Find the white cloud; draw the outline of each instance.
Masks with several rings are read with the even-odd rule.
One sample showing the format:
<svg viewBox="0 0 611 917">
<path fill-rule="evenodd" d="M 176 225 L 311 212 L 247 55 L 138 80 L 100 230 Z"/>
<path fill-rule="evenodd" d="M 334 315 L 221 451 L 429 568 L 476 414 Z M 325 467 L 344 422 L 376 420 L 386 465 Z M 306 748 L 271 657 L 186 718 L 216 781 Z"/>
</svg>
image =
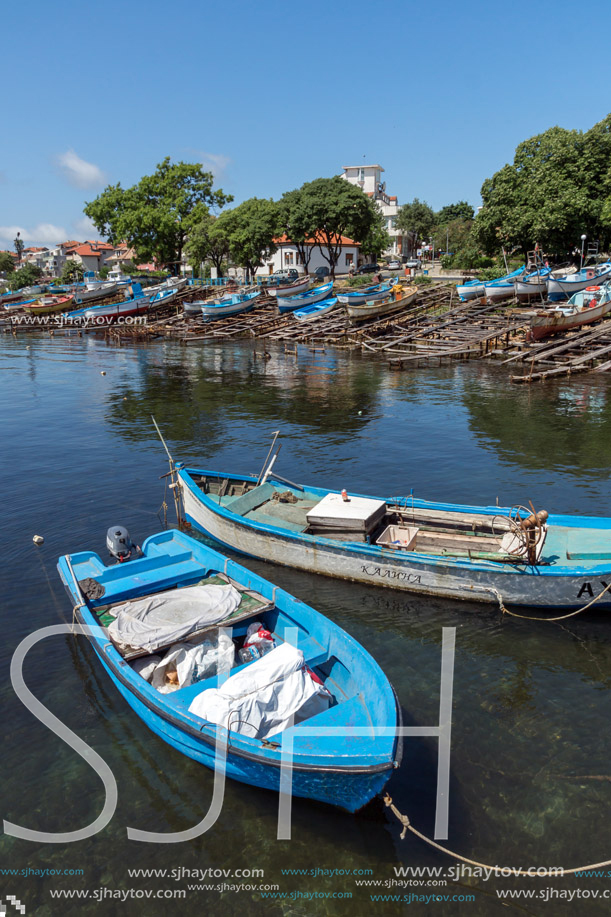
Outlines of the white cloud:
<svg viewBox="0 0 611 917">
<path fill-rule="evenodd" d="M 30 230 L 19 226 L 0 226 L 0 241 L 12 244 L 17 234 L 20 233 L 22 239 L 28 244 L 33 243 L 51 244 L 63 241 L 67 238 L 66 230 L 62 227 L 47 223 L 39 223 Z"/>
<path fill-rule="evenodd" d="M 104 183 L 105 179 L 104 173 L 97 165 L 90 163 L 79 157 L 72 148 L 66 152 L 57 155 L 56 162 L 64 178 L 72 185 L 79 188 L 91 188 L 98 187 Z"/>
<path fill-rule="evenodd" d="M 215 179 L 218 179 L 224 172 L 231 160 L 226 155 L 201 152 L 199 154 L 201 163 L 206 171 L 211 171 Z"/>
</svg>

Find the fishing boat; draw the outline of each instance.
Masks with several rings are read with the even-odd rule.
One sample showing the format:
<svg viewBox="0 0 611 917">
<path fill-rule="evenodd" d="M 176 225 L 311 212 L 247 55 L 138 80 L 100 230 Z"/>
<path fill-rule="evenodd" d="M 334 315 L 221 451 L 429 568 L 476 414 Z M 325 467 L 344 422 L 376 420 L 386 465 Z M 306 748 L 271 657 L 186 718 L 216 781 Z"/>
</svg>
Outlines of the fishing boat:
<svg viewBox="0 0 611 917">
<path fill-rule="evenodd" d="M 395 287 L 382 299 L 367 300 L 363 303 L 350 303 L 345 306 L 351 323 L 355 323 L 372 318 L 377 318 L 407 308 L 418 295 L 418 287 L 414 285 L 405 288 L 400 284 Z"/>
<path fill-rule="evenodd" d="M 491 289 L 491 296 L 497 295 L 499 299 L 490 301 L 500 301 L 504 298 L 510 298 L 505 296 L 506 290 L 502 285 L 509 281 L 513 282 L 515 278 L 522 276 L 525 270 L 525 265 L 501 277 L 488 281 L 482 281 L 475 279 L 464 284 L 457 285 L 456 290 L 462 302 L 474 298 L 488 297 L 488 289 Z M 513 287 L 510 294 L 513 295 Z"/>
<path fill-rule="evenodd" d="M 310 279 L 307 274 L 290 284 L 273 286 L 268 286 L 266 291 L 268 295 L 281 298 L 298 294 L 307 290 L 310 285 Z"/>
<path fill-rule="evenodd" d="M 585 325 L 595 323 L 611 312 L 611 283 L 607 282 L 603 286 L 593 285 L 582 291 L 576 292 L 566 304 L 558 304 L 554 307 L 541 309 L 535 315 L 531 321 L 527 339 L 531 341 L 537 341 L 552 335 Z"/>
<path fill-rule="evenodd" d="M 197 301 L 197 304 L 200 308 L 204 321 L 211 321 L 218 318 L 231 316 L 251 311 L 257 303 L 256 302 L 257 298 L 261 295 L 261 290 L 248 293 L 237 293 L 224 296 L 217 300 L 209 301 Z M 195 302 L 190 305 L 195 305 Z"/>
<path fill-rule="evenodd" d="M 110 284 L 101 284 L 91 287 L 88 286 L 79 288 L 74 294 L 74 300 L 75 304 L 80 305 L 109 297 L 119 291 L 120 287 L 119 283 L 112 283 Z"/>
<path fill-rule="evenodd" d="M 552 272 L 548 278 L 547 297 L 549 301 L 556 302 L 571 298 L 574 293 L 584 290 L 589 286 L 600 285 L 611 279 L 611 263 L 606 262 L 595 266 L 582 268 L 581 270 L 561 275 Z"/>
<path fill-rule="evenodd" d="M 126 288 L 124 299 L 114 303 L 82 308 L 67 313 L 65 317 L 69 322 L 81 323 L 89 325 L 97 324 L 104 325 L 111 324 L 120 319 L 145 314 L 150 310 L 151 298 L 149 294 L 143 292 L 140 283 L 133 283 Z"/>
<path fill-rule="evenodd" d="M 278 791 L 283 754 L 292 758 L 292 794 L 357 811 L 379 793 L 401 760 L 402 740 L 394 734 L 401 723 L 400 709 L 391 684 L 369 653 L 335 623 L 273 584 L 185 534 L 171 530 L 150 536 L 142 545 L 141 556 L 130 559 L 133 545 L 125 528 L 108 529 L 107 546 L 123 563 L 108 566 L 92 550 L 61 556 L 57 566 L 79 624 L 83 626 L 101 664 L 128 704 L 153 732 L 178 751 L 214 770 L 221 746 L 226 752 L 226 766 L 221 760 L 217 767 L 242 783 Z"/>
<path fill-rule="evenodd" d="M 297 295 L 287 296 L 281 296 L 278 300 L 278 306 L 280 313 L 290 312 L 313 304 L 330 297 L 333 289 L 333 281 L 329 282 Z"/>
<path fill-rule="evenodd" d="M 480 602 L 559 609 L 579 608 L 598 596 L 611 580 L 611 518 L 554 515 L 522 507 L 474 506 L 432 502 L 408 496 L 382 499 L 291 483 L 271 471 L 275 456 L 260 475 L 247 476 L 180 466 L 178 470 L 187 521 L 224 545 L 248 555 L 315 573 L 407 591 Z M 611 609 L 611 596 L 607 591 L 596 606 Z"/>
<path fill-rule="evenodd" d="M 358 305 L 366 302 L 384 298 L 390 291 L 391 285 L 387 283 L 385 284 L 376 284 L 356 291 L 338 294 L 338 300 L 342 305 L 354 304 Z"/>
<path fill-rule="evenodd" d="M 520 278 L 516 278 L 513 283 L 515 297 L 520 302 L 527 302 L 534 298 L 546 298 L 547 293 L 548 281 L 551 271 L 550 267 L 543 267 L 526 274 Z"/>
<path fill-rule="evenodd" d="M 299 321 L 312 321 L 328 313 L 337 307 L 338 301 L 338 297 L 330 297 L 319 302 L 312 304 L 294 312 L 293 317 Z"/>
<path fill-rule="evenodd" d="M 44 296 L 32 302 L 22 304 L 23 308 L 27 311 L 33 314 L 44 314 L 62 311 L 71 303 L 73 299 L 72 295 L 52 295 L 48 296 Z"/>
</svg>

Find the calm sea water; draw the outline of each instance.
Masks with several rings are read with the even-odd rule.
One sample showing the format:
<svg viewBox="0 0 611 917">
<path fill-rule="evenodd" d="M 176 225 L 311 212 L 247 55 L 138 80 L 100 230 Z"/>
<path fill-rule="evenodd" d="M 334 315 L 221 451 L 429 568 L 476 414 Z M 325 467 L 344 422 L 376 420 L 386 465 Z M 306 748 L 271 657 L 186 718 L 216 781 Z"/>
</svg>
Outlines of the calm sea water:
<svg viewBox="0 0 611 917">
<path fill-rule="evenodd" d="M 3 747 L 0 761 L 2 817 L 25 827 L 53 832 L 74 830 L 96 819 L 104 802 L 101 782 L 92 769 L 23 707 L 9 684 L 9 661 L 20 640 L 40 626 L 68 621 L 72 612 L 55 570 L 61 553 L 93 548 L 104 557 L 107 526 L 124 523 L 138 542 L 159 529 L 167 464 L 149 416 L 155 414 L 175 458 L 222 470 L 259 471 L 274 430 L 280 430 L 283 444 L 276 470 L 293 480 L 385 496 L 410 493 L 447 501 L 508 504 L 528 502 L 552 511 L 611 515 L 611 400 L 608 380 L 583 377 L 531 389 L 512 387 L 503 369 L 474 364 L 395 375 L 376 362 L 341 353 L 285 355 L 279 348 L 265 361 L 246 344 L 186 348 L 162 342 L 140 347 L 110 345 L 93 337 L 15 338 L 0 339 L 2 479 L 2 639 L 0 653 Z M 497 890 L 605 891 L 610 880 L 593 877 L 521 880 L 462 876 L 442 886 L 356 886 L 355 881 L 397 882 L 398 867 L 456 868 L 456 863 L 409 836 L 401 842 L 399 824 L 375 803 L 357 817 L 295 799 L 291 841 L 277 841 L 277 796 L 229 781 L 220 818 L 210 831 L 187 845 L 152 845 L 127 841 L 126 826 L 171 833 L 202 820 L 211 800 L 212 774 L 167 746 L 134 717 L 102 670 L 84 637 L 51 637 L 29 653 L 23 672 L 34 694 L 109 763 L 120 787 L 115 818 L 98 836 L 75 844 L 36 844 L 0 835 L 0 898 L 15 894 L 32 914 L 185 914 L 202 909 L 230 915 L 502 914 L 508 906 L 523 913 L 604 913 L 603 899 L 499 900 Z M 577 866 L 611 858 L 609 695 L 611 676 L 611 620 L 594 612 L 559 624 L 503 619 L 492 607 L 405 596 L 382 589 L 346 584 L 248 560 L 247 564 L 310 603 L 354 635 L 378 660 L 396 687 L 407 724 L 432 726 L 438 719 L 442 627 L 456 627 L 449 847 L 469 857 L 498 866 Z M 433 836 L 437 757 L 436 739 L 406 739 L 404 762 L 388 786 L 395 803 L 423 833 Z M 197 878 L 130 877 L 128 869 L 228 870 L 201 884 L 277 885 L 284 899 L 262 899 L 259 889 L 189 890 L 185 899 L 116 899 L 116 893 L 187 889 Z M 407 901 L 409 895 L 469 896 L 474 900 Z M 61 889 L 89 891 L 89 900 L 52 898 Z M 263 870 L 263 879 L 230 876 L 238 870 Z M 406 896 L 405 901 L 371 901 L 370 894 Z M 79 875 L 39 875 L 42 870 L 83 870 Z M 31 543 L 34 533 L 46 538 L 40 549 Z"/>
</svg>

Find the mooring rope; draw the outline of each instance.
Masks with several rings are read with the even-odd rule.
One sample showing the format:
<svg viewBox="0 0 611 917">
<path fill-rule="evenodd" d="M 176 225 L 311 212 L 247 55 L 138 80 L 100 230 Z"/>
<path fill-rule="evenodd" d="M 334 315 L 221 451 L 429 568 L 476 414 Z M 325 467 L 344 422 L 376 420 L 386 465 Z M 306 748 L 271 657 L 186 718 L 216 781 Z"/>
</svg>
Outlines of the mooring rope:
<svg viewBox="0 0 611 917">
<path fill-rule="evenodd" d="M 561 616 L 549 617 L 540 617 L 520 614 L 509 610 L 504 604 L 501 593 L 495 587 L 475 586 L 470 587 L 474 590 L 487 592 L 495 595 L 502 613 L 514 617 L 527 620 L 551 622 L 562 621 L 577 615 L 585 611 L 597 602 L 606 593 L 611 589 L 611 583 L 608 583 L 599 594 L 590 600 L 587 604 L 576 610 Z"/>
<path fill-rule="evenodd" d="M 557 878 L 560 869 L 563 876 L 568 874 L 597 869 L 611 865 L 611 860 L 568 869 L 557 867 L 552 869 L 544 868 L 537 868 L 533 874 L 532 867 L 528 870 L 512 867 L 490 866 L 458 854 L 439 844 L 416 829 L 410 822 L 409 818 L 401 813 L 394 804 L 391 797 L 386 793 L 383 798 L 384 804 L 390 808 L 403 827 L 400 837 L 403 841 L 408 830 L 427 844 L 457 860 L 490 872 L 500 872 L 504 875 L 526 876 L 530 878 L 549 877 Z"/>
</svg>

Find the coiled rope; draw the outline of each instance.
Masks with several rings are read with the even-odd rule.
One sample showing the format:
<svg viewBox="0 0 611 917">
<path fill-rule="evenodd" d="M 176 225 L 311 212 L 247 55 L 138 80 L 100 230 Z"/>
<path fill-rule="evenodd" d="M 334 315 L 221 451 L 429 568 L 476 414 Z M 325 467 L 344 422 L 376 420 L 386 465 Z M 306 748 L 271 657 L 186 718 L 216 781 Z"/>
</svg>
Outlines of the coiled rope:
<svg viewBox="0 0 611 917">
<path fill-rule="evenodd" d="M 562 876 L 578 872 L 598 869 L 611 865 L 611 860 L 568 869 L 557 867 L 552 869 L 542 868 L 537 868 L 534 873 L 532 867 L 528 870 L 512 867 L 491 866 L 460 855 L 439 844 L 416 829 L 410 822 L 409 818 L 401 813 L 394 804 L 391 797 L 386 793 L 383 798 L 384 804 L 390 808 L 403 827 L 400 837 L 404 839 L 408 830 L 427 844 L 457 860 L 493 873 L 501 873 L 505 875 L 525 876 L 530 878 L 549 877 L 557 878 L 560 869 Z"/>
</svg>

